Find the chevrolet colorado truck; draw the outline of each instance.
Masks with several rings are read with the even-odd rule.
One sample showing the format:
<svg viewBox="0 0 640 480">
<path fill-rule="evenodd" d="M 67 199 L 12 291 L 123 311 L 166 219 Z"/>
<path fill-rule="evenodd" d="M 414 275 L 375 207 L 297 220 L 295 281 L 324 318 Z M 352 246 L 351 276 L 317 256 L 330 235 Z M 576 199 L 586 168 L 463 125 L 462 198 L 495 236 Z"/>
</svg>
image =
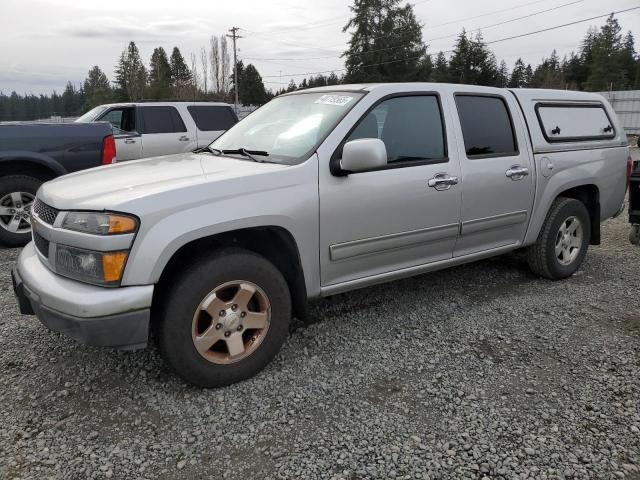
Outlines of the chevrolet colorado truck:
<svg viewBox="0 0 640 480">
<path fill-rule="evenodd" d="M 87 125 L 52 123 L 20 123 L 0 125 L 0 244 L 8 246 L 23 246 L 31 240 L 30 221 L 29 211 L 39 186 L 46 181 L 71 172 L 112 163 L 116 155 L 116 147 L 111 126 L 106 122 Z"/>
<path fill-rule="evenodd" d="M 436 270 L 526 248 L 529 265 L 536 274 L 552 280 L 568 278 L 581 266 L 590 244 L 600 243 L 600 222 L 622 212 L 627 178 L 628 147 L 624 133 L 607 101 L 593 93 L 420 83 L 332 86 L 280 95 L 223 134 L 204 151 L 133 161 L 71 174 L 42 185 L 33 208 L 33 241 L 23 249 L 12 275 L 21 313 L 34 314 L 48 327 L 88 344 L 134 349 L 144 347 L 153 328 L 164 360 L 185 380 L 204 387 L 223 386 L 256 375 L 277 353 L 287 336 L 291 316 L 305 319 L 307 300 Z"/>
</svg>

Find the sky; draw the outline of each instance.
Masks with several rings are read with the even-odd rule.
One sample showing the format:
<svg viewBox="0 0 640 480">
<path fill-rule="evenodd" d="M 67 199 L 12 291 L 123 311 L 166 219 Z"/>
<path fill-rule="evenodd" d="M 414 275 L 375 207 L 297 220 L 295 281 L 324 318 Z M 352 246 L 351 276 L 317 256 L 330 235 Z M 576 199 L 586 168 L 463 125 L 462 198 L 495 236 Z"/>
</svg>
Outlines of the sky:
<svg viewBox="0 0 640 480">
<path fill-rule="evenodd" d="M 209 45 L 210 35 L 223 35 L 233 26 L 239 27 L 238 56 L 245 64 L 253 63 L 261 74 L 267 88 L 277 89 L 288 84 L 292 77 L 298 83 L 307 73 L 335 70 L 338 75 L 345 66 L 341 57 L 350 36 L 341 30 L 350 17 L 349 0 L 232 0 L 107 0 L 0 0 L 0 91 L 39 94 L 63 90 L 68 80 L 79 86 L 93 65 L 99 65 L 111 79 L 118 57 L 130 40 L 135 41 L 146 63 L 156 46 L 163 46 L 168 53 L 177 45 L 190 65 L 191 52 L 200 57 L 201 48 Z M 640 5 L 638 0 L 458 0 L 411 0 L 418 20 L 423 26 L 423 37 L 431 54 L 452 49 L 457 34 L 464 28 L 471 30 L 481 29 L 487 42 L 588 18 Z M 606 18 L 602 18 L 580 24 L 490 45 L 499 60 L 505 59 L 510 69 L 518 56 L 535 65 L 555 48 L 561 56 L 577 49 L 589 25 L 601 26 Z M 636 49 L 640 51 L 640 9 L 617 16 L 624 30 L 632 30 L 636 37 Z"/>
</svg>

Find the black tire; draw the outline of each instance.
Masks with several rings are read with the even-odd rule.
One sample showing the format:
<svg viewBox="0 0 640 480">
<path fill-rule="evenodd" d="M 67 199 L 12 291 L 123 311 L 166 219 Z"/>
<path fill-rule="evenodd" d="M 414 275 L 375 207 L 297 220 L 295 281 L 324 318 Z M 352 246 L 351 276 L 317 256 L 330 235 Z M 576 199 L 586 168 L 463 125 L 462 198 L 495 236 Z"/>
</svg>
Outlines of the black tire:
<svg viewBox="0 0 640 480">
<path fill-rule="evenodd" d="M 250 378 L 262 370 L 275 357 L 288 335 L 288 329 L 291 318 L 291 299 L 286 281 L 279 270 L 263 257 L 250 251 L 236 248 L 227 248 L 188 264 L 167 289 L 166 299 L 160 307 L 157 339 L 161 355 L 169 366 L 186 381 L 205 388 L 224 386 Z M 217 364 L 206 359 L 197 351 L 192 338 L 192 325 L 194 314 L 205 297 L 219 286 L 237 280 L 243 280 L 253 283 L 263 290 L 271 306 L 270 324 L 261 342 L 251 354 L 231 364 Z"/>
<path fill-rule="evenodd" d="M 0 199 L 14 192 L 25 192 L 34 196 L 41 185 L 43 181 L 34 177 L 23 175 L 12 175 L 8 176 L 0 177 Z M 0 226 L 0 244 L 11 247 L 20 247 L 26 245 L 31 239 L 31 232 L 19 233 L 14 233 L 7 230 L 4 226 Z M 8 217 L 3 217 L 0 221 L 7 221 Z"/>
<path fill-rule="evenodd" d="M 588 211 L 583 203 L 571 198 L 559 197 L 552 204 L 535 244 L 528 248 L 527 253 L 528 264 L 533 272 L 543 277 L 553 280 L 567 278 L 576 272 L 583 262 L 587 252 L 590 240 L 591 223 Z M 561 225 L 572 217 L 576 217 L 580 222 L 582 229 L 582 243 L 574 259 L 568 265 L 563 265 L 556 254 L 556 243 Z"/>
</svg>

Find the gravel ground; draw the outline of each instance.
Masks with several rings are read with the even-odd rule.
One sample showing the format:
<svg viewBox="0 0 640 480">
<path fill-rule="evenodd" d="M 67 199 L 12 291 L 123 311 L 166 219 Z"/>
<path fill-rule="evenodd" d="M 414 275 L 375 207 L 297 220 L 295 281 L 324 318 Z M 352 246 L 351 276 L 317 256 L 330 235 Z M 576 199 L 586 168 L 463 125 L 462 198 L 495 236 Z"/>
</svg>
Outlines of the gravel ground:
<svg viewBox="0 0 640 480">
<path fill-rule="evenodd" d="M 154 348 L 128 354 L 84 346 L 45 329 L 35 318 L 17 314 L 8 273 L 19 251 L 0 250 L 0 478 L 172 478 L 286 479 L 443 478 L 621 478 L 640 479 L 640 249 L 628 244 L 626 214 L 603 225 L 603 245 L 591 248 L 582 270 L 571 279 L 555 283 L 533 277 L 519 254 L 515 254 L 326 299 L 313 306 L 314 324 L 296 329 L 275 361 L 257 378 L 227 388 L 209 391 L 185 385 L 166 369 Z"/>
</svg>

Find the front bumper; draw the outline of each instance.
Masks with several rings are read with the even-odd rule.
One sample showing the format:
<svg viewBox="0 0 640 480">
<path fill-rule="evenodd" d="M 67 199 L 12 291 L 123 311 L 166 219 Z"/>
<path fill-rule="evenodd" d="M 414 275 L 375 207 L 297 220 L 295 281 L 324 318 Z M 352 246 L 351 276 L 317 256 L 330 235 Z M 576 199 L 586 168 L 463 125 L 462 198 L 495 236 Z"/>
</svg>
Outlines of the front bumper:
<svg viewBox="0 0 640 480">
<path fill-rule="evenodd" d="M 82 343 L 90 345 L 119 347 L 125 349 L 144 348 L 148 339 L 150 309 L 153 292 L 153 285 L 112 288 L 93 286 L 65 278 L 55 274 L 44 265 L 35 250 L 33 243 L 29 243 L 23 250 L 12 273 L 15 294 L 22 314 L 35 314 L 44 325 L 53 330 L 67 335 Z"/>
</svg>

